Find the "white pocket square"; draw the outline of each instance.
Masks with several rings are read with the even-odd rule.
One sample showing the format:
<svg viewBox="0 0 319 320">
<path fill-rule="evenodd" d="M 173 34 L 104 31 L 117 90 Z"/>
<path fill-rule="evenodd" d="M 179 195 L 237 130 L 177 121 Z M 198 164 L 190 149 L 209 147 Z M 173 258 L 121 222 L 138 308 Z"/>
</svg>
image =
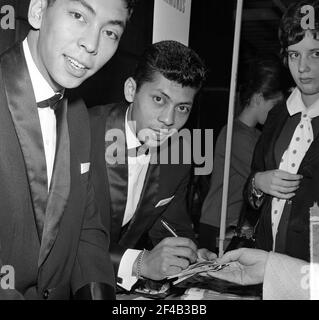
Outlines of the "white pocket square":
<svg viewBox="0 0 319 320">
<path fill-rule="evenodd" d="M 166 205 L 167 204 L 176 196 L 174 194 L 174 196 L 161 200 L 156 204 L 155 208 Z"/>
<path fill-rule="evenodd" d="M 89 171 L 90 165 L 90 163 L 81 163 L 81 174 L 83 174 Z"/>
</svg>

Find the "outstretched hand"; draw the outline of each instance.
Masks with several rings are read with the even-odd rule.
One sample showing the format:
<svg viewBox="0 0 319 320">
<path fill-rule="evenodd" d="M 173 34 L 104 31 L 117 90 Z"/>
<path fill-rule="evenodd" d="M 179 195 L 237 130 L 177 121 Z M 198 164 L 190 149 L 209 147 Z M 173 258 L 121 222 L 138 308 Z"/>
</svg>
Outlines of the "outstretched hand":
<svg viewBox="0 0 319 320">
<path fill-rule="evenodd" d="M 268 252 L 262 250 L 246 248 L 241 248 L 236 250 L 230 251 L 224 254 L 224 256 L 215 261 L 220 264 L 224 264 L 228 263 L 230 265 L 219 271 L 210 273 L 207 273 L 211 276 L 220 279 L 225 280 L 242 285 L 251 285 L 258 284 L 262 283 L 264 278 L 265 268 L 268 256 Z"/>
</svg>

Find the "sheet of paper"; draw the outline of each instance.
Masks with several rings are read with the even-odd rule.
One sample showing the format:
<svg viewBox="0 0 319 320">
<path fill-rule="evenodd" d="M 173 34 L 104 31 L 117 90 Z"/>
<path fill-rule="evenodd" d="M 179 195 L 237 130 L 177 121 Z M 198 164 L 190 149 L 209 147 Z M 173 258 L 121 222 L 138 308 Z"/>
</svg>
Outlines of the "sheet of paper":
<svg viewBox="0 0 319 320">
<path fill-rule="evenodd" d="M 215 272 L 220 270 L 226 266 L 227 265 L 221 265 L 217 263 L 214 261 L 201 261 L 196 263 L 189 266 L 189 267 L 178 274 L 171 276 L 167 277 L 169 278 L 167 279 L 178 278 L 173 284 L 175 284 L 184 280 L 196 274 L 209 271 L 211 272 Z"/>
</svg>

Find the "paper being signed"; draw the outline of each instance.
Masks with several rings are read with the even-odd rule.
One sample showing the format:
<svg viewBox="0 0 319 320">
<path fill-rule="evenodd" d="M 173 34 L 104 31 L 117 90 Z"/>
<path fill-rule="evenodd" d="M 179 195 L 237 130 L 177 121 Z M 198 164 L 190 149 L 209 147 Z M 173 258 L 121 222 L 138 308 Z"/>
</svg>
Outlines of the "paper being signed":
<svg viewBox="0 0 319 320">
<path fill-rule="evenodd" d="M 200 261 L 198 262 L 193 264 L 189 266 L 189 267 L 178 274 L 171 276 L 168 277 L 168 279 L 176 278 L 178 279 L 173 282 L 173 284 L 176 284 L 196 274 L 202 273 L 205 272 L 215 272 L 220 270 L 229 265 L 227 264 L 222 264 L 224 265 L 219 264 L 214 261 Z"/>
</svg>

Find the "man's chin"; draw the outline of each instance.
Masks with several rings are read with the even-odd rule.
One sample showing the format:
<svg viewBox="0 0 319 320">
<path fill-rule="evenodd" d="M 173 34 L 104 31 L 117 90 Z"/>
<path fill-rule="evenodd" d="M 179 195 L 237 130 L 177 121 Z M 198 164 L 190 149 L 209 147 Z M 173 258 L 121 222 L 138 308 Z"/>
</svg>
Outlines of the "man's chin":
<svg viewBox="0 0 319 320">
<path fill-rule="evenodd" d="M 55 82 L 61 87 L 67 89 L 74 89 L 80 86 L 86 79 L 87 78 L 66 77 L 57 77 Z"/>
</svg>

